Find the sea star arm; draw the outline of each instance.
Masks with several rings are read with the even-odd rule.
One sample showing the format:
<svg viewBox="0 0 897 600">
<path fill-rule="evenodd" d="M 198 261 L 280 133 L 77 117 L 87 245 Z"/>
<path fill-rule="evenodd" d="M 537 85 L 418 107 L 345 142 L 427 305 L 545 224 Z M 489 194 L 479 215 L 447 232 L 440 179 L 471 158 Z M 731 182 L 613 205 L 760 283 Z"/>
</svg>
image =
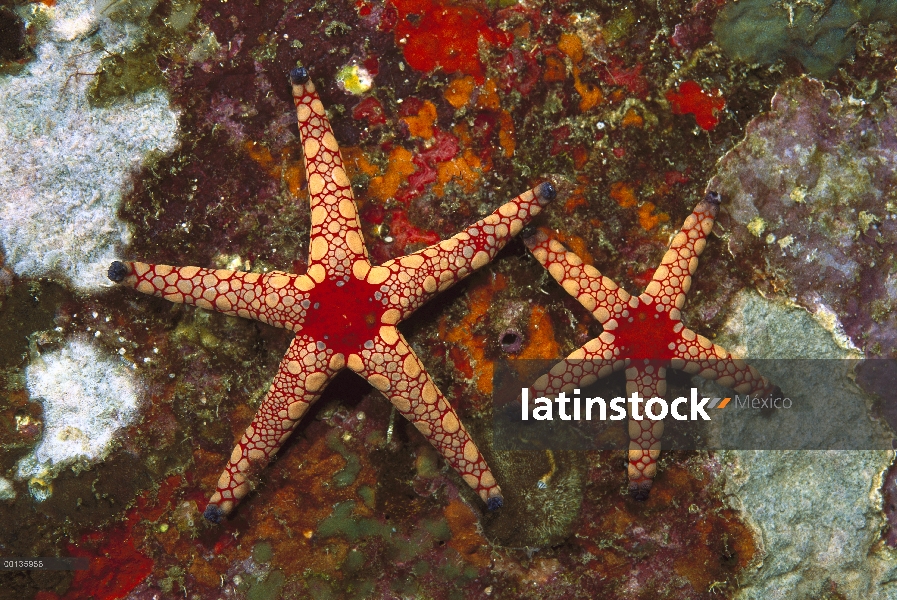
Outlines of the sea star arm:
<svg viewBox="0 0 897 600">
<path fill-rule="evenodd" d="M 679 233 L 672 239 L 669 247 L 654 274 L 652 280 L 639 298 L 648 304 L 656 303 L 658 312 L 669 312 L 673 318 L 678 318 L 679 311 L 683 306 L 692 281 L 692 275 L 698 266 L 698 257 L 706 245 L 706 238 L 713 226 L 721 200 L 718 193 L 711 191 L 705 197 L 695 208 L 691 215 L 686 219 Z"/>
<path fill-rule="evenodd" d="M 729 388 L 740 394 L 752 394 L 764 396 L 781 394 L 781 390 L 764 377 L 753 367 L 728 353 L 725 349 L 702 336 L 683 326 L 679 333 L 679 338 L 673 351 L 671 366 L 692 375 L 696 374 L 706 379 L 717 381 L 721 386 Z"/>
<path fill-rule="evenodd" d="M 734 389 L 738 394 L 750 394 L 780 396 L 782 391 L 749 365 L 729 355 L 726 350 L 678 323 L 674 328 L 680 338 L 669 347 L 673 357 L 670 361 L 670 366 L 690 374 L 698 374 L 706 379 L 715 380 L 721 385 Z M 629 424 L 630 443 L 628 472 L 630 483 L 630 493 L 636 500 L 647 500 L 656 471 L 664 426 L 663 421 L 650 420 L 643 409 L 641 421 L 630 417 Z M 665 368 L 656 361 L 646 360 L 635 362 L 626 370 L 627 382 L 627 395 L 637 392 L 646 402 L 653 397 L 664 398 L 666 391 Z"/>
<path fill-rule="evenodd" d="M 317 400 L 329 381 L 344 365 L 343 356 L 323 347 L 308 336 L 298 335 L 292 342 L 281 363 L 272 383 L 255 416 L 231 454 L 229 461 L 217 483 L 217 487 L 204 512 L 204 516 L 212 522 L 219 522 L 221 517 L 229 513 L 250 490 L 252 475 L 262 469 L 276 453 L 289 436 L 309 406 Z"/>
<path fill-rule="evenodd" d="M 376 388 L 386 395 L 403 416 L 413 423 L 463 479 L 482 499 L 492 511 L 502 506 L 501 492 L 483 456 L 470 436 L 454 410 L 437 387 L 412 349 L 394 326 L 382 326 L 371 347 L 362 351 L 360 358 L 351 354 L 347 362 L 348 367 L 363 376 Z"/>
<path fill-rule="evenodd" d="M 395 316 L 397 321 L 405 319 L 430 298 L 488 263 L 525 224 L 556 196 L 555 187 L 549 182 L 544 182 L 538 186 L 527 191 L 500 207 L 490 215 L 478 221 L 456 235 L 415 253 L 389 261 L 378 267 L 371 268 L 369 273 L 360 273 L 371 283 L 383 283 L 383 293 L 392 299 L 393 304 L 401 307 Z"/>
<path fill-rule="evenodd" d="M 625 362 L 619 358 L 620 351 L 614 342 L 614 337 L 612 333 L 606 331 L 573 352 L 564 360 L 553 366 L 549 372 L 543 375 L 532 384 L 533 393 L 554 395 L 561 391 L 569 392 L 576 388 L 585 387 L 623 367 Z"/>
<path fill-rule="evenodd" d="M 630 439 L 628 463 L 628 470 L 630 494 L 637 500 L 647 500 L 657 468 L 657 459 L 659 458 L 664 424 L 662 420 L 650 420 L 646 414 L 646 405 L 642 405 L 640 412 L 641 419 L 635 419 L 631 414 L 629 421 L 629 433 Z M 648 360 L 632 361 L 626 372 L 626 391 L 628 398 L 635 392 L 647 402 L 652 398 L 664 398 L 666 393 L 666 369 L 656 361 Z"/>
<path fill-rule="evenodd" d="M 308 276 L 276 272 L 262 274 L 239 271 L 206 269 L 192 266 L 178 267 L 137 262 L 124 262 L 114 261 L 108 271 L 109 279 L 143 293 L 163 298 L 172 302 L 188 304 L 230 315 L 253 319 L 275 326 L 298 331 L 305 316 L 303 302 L 314 283 Z"/>
<path fill-rule="evenodd" d="M 368 264 L 367 250 L 364 243 L 350 182 L 343 165 L 337 142 L 325 113 L 324 107 L 306 69 L 297 67 L 291 73 L 293 99 L 296 107 L 299 131 L 303 143 L 305 166 L 310 199 L 311 225 L 308 275 L 318 284 L 328 276 L 335 278 L 347 277 L 356 261 Z"/>
<path fill-rule="evenodd" d="M 572 296 L 591 312 L 602 325 L 614 316 L 620 314 L 630 299 L 630 294 L 618 286 L 610 279 L 604 276 L 593 266 L 585 264 L 579 256 L 569 251 L 559 242 L 550 238 L 544 232 L 540 231 L 524 240 L 533 255 L 549 272 L 554 279 Z"/>
</svg>

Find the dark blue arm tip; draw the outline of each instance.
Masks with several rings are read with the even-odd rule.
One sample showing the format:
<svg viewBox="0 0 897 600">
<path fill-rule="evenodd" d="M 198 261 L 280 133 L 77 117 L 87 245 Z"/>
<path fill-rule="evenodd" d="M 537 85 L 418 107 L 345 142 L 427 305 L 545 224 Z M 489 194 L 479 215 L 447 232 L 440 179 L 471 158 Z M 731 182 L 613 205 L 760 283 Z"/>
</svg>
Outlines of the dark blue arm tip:
<svg viewBox="0 0 897 600">
<path fill-rule="evenodd" d="M 309 73 L 305 67 L 298 67 L 290 70 L 290 76 L 292 83 L 297 84 L 302 84 L 306 83 L 309 79 Z"/>
<path fill-rule="evenodd" d="M 710 191 L 706 194 L 705 199 L 706 201 L 717 206 L 721 205 L 721 197 L 719 193 L 715 191 Z"/>
<path fill-rule="evenodd" d="M 125 264 L 119 261 L 114 261 L 110 266 L 107 272 L 107 277 L 112 281 L 116 283 L 122 282 L 129 274 L 129 269 Z"/>
<path fill-rule="evenodd" d="M 217 505 L 213 504 L 209 504 L 206 508 L 202 516 L 208 521 L 215 524 L 220 524 L 223 516 L 223 512 Z"/>
<path fill-rule="evenodd" d="M 503 507 L 503 498 L 500 496 L 493 496 L 488 499 L 486 503 L 488 512 L 492 512 L 495 511 Z"/>
<path fill-rule="evenodd" d="M 631 482 L 629 488 L 630 496 L 635 500 L 641 502 L 647 501 L 650 496 L 650 492 L 652 485 L 652 481 L 648 481 L 644 482 L 638 483 Z"/>
<path fill-rule="evenodd" d="M 542 184 L 540 189 L 540 193 L 541 197 L 550 202 L 556 198 L 557 194 L 556 189 L 552 183 L 547 181 Z"/>
</svg>

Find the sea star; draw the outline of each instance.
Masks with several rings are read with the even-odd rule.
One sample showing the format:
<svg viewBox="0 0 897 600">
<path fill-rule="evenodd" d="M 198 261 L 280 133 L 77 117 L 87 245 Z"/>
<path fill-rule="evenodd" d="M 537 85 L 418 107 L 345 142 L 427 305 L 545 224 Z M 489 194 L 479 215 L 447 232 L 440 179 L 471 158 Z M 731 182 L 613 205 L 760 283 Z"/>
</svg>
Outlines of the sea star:
<svg viewBox="0 0 897 600">
<path fill-rule="evenodd" d="M 526 192 L 453 237 L 415 253 L 374 266 L 369 261 L 350 184 L 324 108 L 305 67 L 291 71 L 292 89 L 304 151 L 311 212 L 309 265 L 304 275 L 276 272 L 266 274 L 116 261 L 109 269 L 110 280 L 165 299 L 264 322 L 296 333 L 263 402 L 235 448 L 203 515 L 217 523 L 250 491 L 252 474 L 262 468 L 282 446 L 311 404 L 317 400 L 330 380 L 341 370 L 348 367 L 386 395 L 403 416 L 410 420 L 493 511 L 502 505 L 501 491 L 475 443 L 396 326 L 430 298 L 491 261 L 498 251 L 557 194 L 549 181 Z"/>
<path fill-rule="evenodd" d="M 681 231 L 675 236 L 649 284 L 639 297 L 632 296 L 579 257 L 540 231 L 524 240 L 536 258 L 563 287 L 597 318 L 604 331 L 568 356 L 532 385 L 533 393 L 550 394 L 586 386 L 611 373 L 625 368 L 627 396 L 636 391 L 642 398 L 664 397 L 666 390 L 666 368 L 671 367 L 712 380 L 741 394 L 769 395 L 782 393 L 752 367 L 730 355 L 726 350 L 683 326 L 680 313 L 691 285 L 691 279 L 719 209 L 720 195 L 710 191 L 685 221 Z M 639 500 L 647 499 L 656 470 L 664 424 L 662 420 L 629 418 L 629 474 L 631 496 Z"/>
</svg>

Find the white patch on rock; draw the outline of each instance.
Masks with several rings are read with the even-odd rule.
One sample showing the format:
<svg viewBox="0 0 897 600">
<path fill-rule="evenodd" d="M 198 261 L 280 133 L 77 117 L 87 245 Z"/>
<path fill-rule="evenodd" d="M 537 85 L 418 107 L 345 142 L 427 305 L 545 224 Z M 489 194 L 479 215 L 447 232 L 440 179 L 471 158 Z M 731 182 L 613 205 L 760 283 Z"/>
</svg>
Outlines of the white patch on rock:
<svg viewBox="0 0 897 600">
<path fill-rule="evenodd" d="M 134 377 L 121 359 L 108 355 L 90 341 L 76 338 L 69 341 L 64 347 L 34 360 L 26 369 L 25 374 L 29 397 L 43 403 L 44 432 L 40 443 L 30 454 L 19 461 L 17 476 L 22 479 L 36 478 L 44 482 L 56 476 L 61 469 L 76 462 L 94 463 L 103 460 L 112 450 L 114 434 L 134 421 L 138 413 L 137 388 Z"/>
<path fill-rule="evenodd" d="M 724 466 L 724 493 L 729 503 L 754 530 L 758 551 L 754 564 L 739 574 L 738 590 L 733 597 L 742 600 L 762 600 L 823 597 L 835 588 L 839 596 L 850 600 L 897 599 L 897 556 L 880 542 L 885 520 L 882 511 L 882 475 L 894 458 L 894 450 L 728 450 L 717 453 Z M 857 354 L 841 347 L 840 340 L 803 309 L 764 299 L 754 292 L 740 292 L 729 307 L 731 316 L 714 341 L 728 348 L 739 347 L 742 354 L 755 359 L 780 359 L 762 362 L 765 375 L 781 386 L 784 393 L 820 382 L 830 389 L 807 401 L 823 405 L 834 396 L 837 402 L 828 406 L 830 415 L 824 419 L 804 418 L 801 427 L 831 428 L 835 445 L 838 423 L 844 428 L 859 427 L 846 439 L 876 447 L 874 438 L 884 434 L 883 425 L 867 413 L 870 402 L 852 380 L 851 370 Z M 767 417 L 764 426 L 773 435 L 776 421 L 787 422 L 783 417 Z"/>
<path fill-rule="evenodd" d="M 117 218 L 118 207 L 130 184 L 130 175 L 151 152 L 167 153 L 175 148 L 179 113 L 170 108 L 167 92 L 154 89 L 108 108 L 90 107 L 86 93 L 106 52 L 122 52 L 142 40 L 133 23 L 113 23 L 103 16 L 97 4 L 84 0 L 60 0 L 55 9 L 41 8 L 50 18 L 50 26 L 40 32 L 37 56 L 19 75 L 0 76 L 0 242 L 8 264 L 19 276 L 36 277 L 50 275 L 66 280 L 79 291 L 94 291 L 109 285 L 104 272 L 131 238 L 128 226 Z"/>
</svg>

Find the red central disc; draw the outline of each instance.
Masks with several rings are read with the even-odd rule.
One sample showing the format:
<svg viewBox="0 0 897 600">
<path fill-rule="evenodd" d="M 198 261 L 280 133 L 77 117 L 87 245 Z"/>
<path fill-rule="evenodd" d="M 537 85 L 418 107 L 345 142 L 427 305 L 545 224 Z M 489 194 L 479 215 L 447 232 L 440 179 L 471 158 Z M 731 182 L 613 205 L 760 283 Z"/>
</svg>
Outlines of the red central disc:
<svg viewBox="0 0 897 600">
<path fill-rule="evenodd" d="M 647 305 L 640 303 L 636 309 L 628 308 L 629 316 L 618 318 L 618 329 L 610 331 L 616 338 L 615 342 L 622 350 L 622 355 L 634 359 L 670 360 L 674 355 L 668 346 L 677 341 L 679 336 L 672 329 L 678 321 L 672 321 L 667 313 L 658 313 L 655 305 Z"/>
<path fill-rule="evenodd" d="M 387 309 L 382 301 L 376 298 L 380 286 L 350 277 L 347 282 L 327 280 L 315 286 L 311 291 L 305 321 L 300 332 L 324 343 L 329 347 L 344 354 L 357 352 L 365 342 L 376 337 L 381 326 L 381 317 Z"/>
</svg>

